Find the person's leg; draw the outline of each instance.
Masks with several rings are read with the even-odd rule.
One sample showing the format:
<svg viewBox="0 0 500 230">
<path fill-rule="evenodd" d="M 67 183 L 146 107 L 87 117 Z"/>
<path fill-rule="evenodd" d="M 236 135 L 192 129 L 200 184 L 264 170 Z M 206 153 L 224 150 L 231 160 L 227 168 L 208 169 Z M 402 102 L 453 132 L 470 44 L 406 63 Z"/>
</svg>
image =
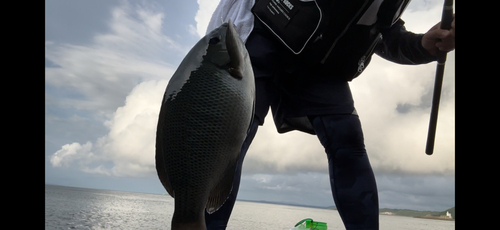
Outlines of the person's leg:
<svg viewBox="0 0 500 230">
<path fill-rule="evenodd" d="M 311 116 L 310 120 L 321 143 L 325 148 L 328 159 L 331 189 L 335 204 L 347 230 L 369 229 L 372 230 L 379 229 L 379 217 L 378 194 L 375 178 L 365 148 L 363 135 L 358 115 L 346 114 L 341 115 Z"/>
</svg>

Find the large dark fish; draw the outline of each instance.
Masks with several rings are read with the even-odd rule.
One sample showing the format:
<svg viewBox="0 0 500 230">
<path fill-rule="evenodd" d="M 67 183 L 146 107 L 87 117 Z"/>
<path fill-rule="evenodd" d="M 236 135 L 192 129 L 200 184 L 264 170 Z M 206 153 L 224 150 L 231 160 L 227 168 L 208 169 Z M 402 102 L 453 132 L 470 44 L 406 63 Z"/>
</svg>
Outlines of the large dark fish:
<svg viewBox="0 0 500 230">
<path fill-rule="evenodd" d="M 247 51 L 233 25 L 230 21 L 222 25 L 201 39 L 188 53 L 168 83 L 163 99 L 158 121 L 156 143 L 156 169 L 161 182 L 170 195 L 175 198 L 175 207 L 171 225 L 173 229 L 206 229 L 204 215 L 204 210 L 212 214 L 225 202 L 231 190 L 235 170 L 240 149 L 248 131 L 253 115 L 255 88 L 253 72 Z"/>
</svg>

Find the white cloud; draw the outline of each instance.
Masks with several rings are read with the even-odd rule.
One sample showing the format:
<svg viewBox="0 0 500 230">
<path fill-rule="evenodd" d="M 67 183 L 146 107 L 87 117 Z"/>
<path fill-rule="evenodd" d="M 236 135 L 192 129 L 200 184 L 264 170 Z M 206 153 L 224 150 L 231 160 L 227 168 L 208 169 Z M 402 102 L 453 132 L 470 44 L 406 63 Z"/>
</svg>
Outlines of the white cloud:
<svg viewBox="0 0 500 230">
<path fill-rule="evenodd" d="M 163 15 L 161 9 L 145 4 L 130 4 L 126 1 L 121 1 L 119 5 L 112 9 L 108 32 L 95 35 L 89 45 L 60 44 L 56 42 L 46 41 L 46 58 L 60 67 L 46 67 L 46 84 L 52 89 L 46 93 L 46 104 L 52 108 L 87 110 L 109 129 L 109 133 L 93 141 L 89 141 L 84 144 L 76 143 L 64 145 L 49 158 L 53 167 L 68 167 L 75 166 L 84 172 L 120 176 L 144 176 L 154 172 L 154 145 L 156 125 L 161 99 L 168 80 L 175 70 L 164 58 L 181 58 L 186 49 L 162 33 Z M 54 94 L 52 88 L 61 90 L 65 95 Z M 58 124 L 49 120 L 52 127 Z"/>
<path fill-rule="evenodd" d="M 127 98 L 124 106 L 117 109 L 112 120 L 109 121 L 110 132 L 104 139 L 102 151 L 110 155 L 114 163 L 113 172 L 114 175 L 127 175 L 134 176 L 147 174 L 155 172 L 154 163 L 156 128 L 161 101 L 168 81 L 165 79 L 160 81 L 152 81 L 144 82 L 135 87 Z"/>
<path fill-rule="evenodd" d="M 424 154 L 430 113 L 431 100 L 435 77 L 436 62 L 423 65 L 411 66 L 394 64 L 375 56 L 367 71 L 358 79 L 354 80 L 351 84 L 356 107 L 360 115 L 365 135 L 365 140 L 370 159 L 376 171 L 397 171 L 402 172 L 425 173 L 454 174 L 455 163 L 455 118 L 455 51 L 448 54 L 443 85 L 436 136 L 434 155 L 428 156 Z M 422 3 L 411 4 L 403 16 L 407 30 L 419 33 L 424 33 L 431 27 L 441 20 L 442 1 L 430 1 Z M 404 104 L 409 109 L 404 113 L 399 113 L 396 108 Z"/>
<path fill-rule="evenodd" d="M 358 113 L 363 127 L 366 148 L 372 165 L 376 172 L 398 172 L 450 174 L 454 174 L 455 162 L 454 118 L 455 114 L 454 97 L 454 51 L 448 57 L 440 107 L 434 155 L 430 156 L 425 154 L 425 147 L 430 109 L 430 99 L 427 95 L 433 89 L 436 63 L 431 63 L 426 65 L 412 66 L 397 65 L 375 56 L 365 73 L 350 84 Z M 311 135 L 296 131 L 284 134 L 277 134 L 271 115 L 267 116 L 264 127 L 260 127 L 254 140 L 245 158 L 244 172 L 251 173 L 262 172 L 275 173 L 308 171 L 325 172 L 327 168 L 327 159 L 323 148 L 316 136 Z M 411 105 L 406 113 L 399 113 L 396 108 L 403 104 Z"/>
<path fill-rule="evenodd" d="M 79 160 L 88 156 L 92 155 L 92 152 L 90 151 L 92 147 L 92 143 L 88 142 L 83 145 L 83 146 L 78 143 L 74 142 L 76 143 L 68 144 L 64 145 L 60 150 L 53 154 L 51 158 L 50 159 L 51 164 L 55 167 L 62 167 L 60 166 L 68 167 L 70 163 L 76 160 Z"/>
<path fill-rule="evenodd" d="M 213 12 L 217 6 L 219 4 L 220 0 L 198 0 L 199 9 L 198 10 L 195 17 L 195 21 L 197 22 L 196 29 L 197 32 L 200 37 L 200 38 L 204 36 Z"/>
<path fill-rule="evenodd" d="M 449 70 L 454 69 L 453 52 L 448 63 L 441 100 L 435 150 L 435 155 L 430 157 L 424 153 L 429 119 L 430 105 L 430 99 L 423 96 L 433 91 L 435 63 L 418 66 L 400 66 L 390 63 L 379 58 L 374 59 L 369 72 L 351 84 L 353 93 L 365 134 L 365 141 L 373 165 L 379 170 L 415 172 L 424 173 L 453 173 L 454 167 L 454 72 Z M 400 113 L 395 109 L 402 104 L 412 105 L 407 113 Z"/>
<path fill-rule="evenodd" d="M 365 143 L 370 160 L 375 172 L 399 172 L 427 174 L 431 173 L 442 174 L 454 174 L 455 166 L 454 113 L 455 79 L 455 51 L 448 54 L 442 93 L 434 154 L 430 156 L 425 154 L 425 145 L 429 118 L 431 98 L 435 75 L 436 62 L 424 65 L 409 66 L 392 63 L 374 55 L 372 61 L 367 69 L 361 76 L 350 83 L 356 107 L 359 114 L 364 132 Z M 325 172 L 327 168 L 327 159 L 323 148 L 316 137 L 300 132 L 292 132 L 285 134 L 277 134 L 271 115 L 269 113 L 264 126 L 260 128 L 246 156 L 244 167 L 244 172 L 248 173 L 265 172 L 269 173 L 307 171 Z M 406 22 L 406 28 L 417 33 L 423 33 L 439 21 L 443 3 L 439 1 L 432 1 L 425 4 L 416 6 L 410 5 L 403 17 Z M 397 108 L 404 105 L 408 110 L 404 113 L 398 112 Z"/>
<path fill-rule="evenodd" d="M 304 172 L 307 171 L 325 171 L 327 168 L 326 154 L 324 153 L 324 149 L 316 136 L 300 132 L 295 131 L 284 134 L 278 134 L 275 127 L 271 112 L 266 118 L 264 126 L 259 127 L 258 131 L 247 153 L 243 167 L 244 172 L 254 173 L 263 172 L 274 173 L 278 172 L 282 173 L 289 172 L 294 173 L 300 171 Z"/>
<path fill-rule="evenodd" d="M 89 45 L 83 45 L 61 44 L 50 41 L 45 41 L 45 57 L 59 67 L 45 67 L 45 80 L 47 84 L 59 89 L 71 91 L 72 97 L 59 98 L 55 101 L 60 107 L 102 111 L 110 114 L 114 109 L 123 104 L 123 100 L 133 87 L 140 82 L 147 80 L 159 80 L 172 75 L 175 68 L 166 61 L 165 57 L 180 55 L 186 51 L 179 44 L 161 32 L 164 15 L 160 10 L 149 6 L 136 5 L 132 6 L 127 1 L 122 1 L 120 5 L 112 9 L 112 16 L 108 24 L 110 32 L 95 35 L 93 39 Z"/>
<path fill-rule="evenodd" d="M 190 34 L 193 35 L 199 36 L 201 37 L 198 33 L 197 28 L 193 25 L 189 24 L 191 25 L 188 25 L 187 29 Z"/>
<path fill-rule="evenodd" d="M 82 171 L 89 173 L 95 173 L 107 175 L 136 177 L 139 176 L 151 175 L 155 173 L 154 163 L 156 126 L 162 97 L 168 80 L 163 80 L 159 81 L 150 81 L 144 82 L 135 87 L 126 99 L 125 105 L 117 109 L 111 120 L 105 122 L 109 129 L 109 134 L 100 138 L 93 144 L 89 142 L 82 146 L 78 143 L 65 145 L 51 157 L 51 162 L 54 167 L 63 165 L 68 166 L 73 163 L 77 163 Z M 112 163 L 109 168 L 104 163 Z"/>
<path fill-rule="evenodd" d="M 63 99 L 62 103 L 77 103 L 79 107 L 98 108 L 103 107 L 112 108 L 113 114 L 106 124 L 110 132 L 94 142 L 83 145 L 76 143 L 64 146 L 51 157 L 53 166 L 70 165 L 79 161 L 80 169 L 85 172 L 119 176 L 133 176 L 154 175 L 154 149 L 156 125 L 162 96 L 168 81 L 159 79 L 167 79 L 174 72 L 156 56 L 129 59 L 119 55 L 109 50 L 69 45 L 58 45 L 46 41 L 48 53 L 63 69 L 47 68 L 48 82 L 56 86 L 63 87 L 83 88 L 80 91 L 93 100 L 86 100 L 87 104 L 77 99 Z M 448 57 L 437 131 L 435 151 L 434 156 L 427 156 L 424 152 L 429 115 L 430 95 L 433 85 L 435 63 L 416 66 L 407 66 L 394 64 L 375 56 L 365 73 L 350 84 L 364 131 L 366 148 L 375 172 L 390 172 L 454 174 L 454 51 Z M 292 132 L 280 135 L 276 130 L 270 113 L 263 127 L 259 127 L 257 135 L 247 154 L 243 168 L 244 173 L 280 173 L 285 174 L 314 172 L 323 173 L 327 172 L 327 160 L 324 150 L 316 136 L 298 132 Z M 161 15 L 144 11 L 142 18 L 147 18 L 136 24 L 129 22 L 136 29 L 124 28 L 118 25 L 109 36 L 98 36 L 97 44 L 106 44 L 110 42 L 123 43 L 124 53 L 134 53 L 139 40 L 127 41 L 116 34 L 126 34 L 125 38 L 134 38 L 133 34 L 138 30 L 151 35 L 153 44 L 163 44 L 173 49 L 177 49 L 163 35 L 156 33 L 161 19 Z M 435 4 L 431 7 L 409 8 L 404 17 L 408 31 L 425 32 L 439 20 L 441 4 Z M 215 7 L 218 1 L 200 1 L 196 28 L 201 37 L 206 27 L 201 23 L 205 20 L 208 24 L 210 7 Z M 128 93 L 125 104 L 114 111 L 119 105 L 114 107 L 97 99 L 122 101 Z M 120 10 L 115 10 L 115 17 L 127 21 L 131 19 L 121 15 Z M 128 86 L 116 91 L 117 81 Z M 398 112 L 398 106 L 407 108 L 405 113 Z M 149 52 L 138 52 L 140 57 Z M 143 82 L 135 87 L 137 81 Z"/>
</svg>

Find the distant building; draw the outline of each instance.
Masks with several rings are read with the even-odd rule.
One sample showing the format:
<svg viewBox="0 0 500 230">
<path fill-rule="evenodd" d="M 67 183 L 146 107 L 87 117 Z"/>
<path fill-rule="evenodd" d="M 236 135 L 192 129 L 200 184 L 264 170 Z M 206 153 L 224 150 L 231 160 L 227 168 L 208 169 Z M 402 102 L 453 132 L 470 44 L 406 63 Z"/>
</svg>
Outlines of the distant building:
<svg viewBox="0 0 500 230">
<path fill-rule="evenodd" d="M 451 214 L 448 210 L 446 213 L 446 215 L 442 215 L 438 218 L 447 219 L 453 219 Z"/>
</svg>

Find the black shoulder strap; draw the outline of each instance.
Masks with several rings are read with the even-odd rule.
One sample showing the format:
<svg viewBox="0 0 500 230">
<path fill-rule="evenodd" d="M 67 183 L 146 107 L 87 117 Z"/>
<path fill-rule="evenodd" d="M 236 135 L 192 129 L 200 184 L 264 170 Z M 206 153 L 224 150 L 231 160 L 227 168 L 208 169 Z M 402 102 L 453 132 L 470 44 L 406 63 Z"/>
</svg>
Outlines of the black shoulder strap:
<svg viewBox="0 0 500 230">
<path fill-rule="evenodd" d="M 385 28 L 390 27 L 399 19 L 401 15 L 404 11 L 408 4 L 409 4 L 410 0 L 384 0 L 381 5 L 379 10 L 377 14 L 377 22 L 379 26 L 380 27 Z"/>
</svg>

